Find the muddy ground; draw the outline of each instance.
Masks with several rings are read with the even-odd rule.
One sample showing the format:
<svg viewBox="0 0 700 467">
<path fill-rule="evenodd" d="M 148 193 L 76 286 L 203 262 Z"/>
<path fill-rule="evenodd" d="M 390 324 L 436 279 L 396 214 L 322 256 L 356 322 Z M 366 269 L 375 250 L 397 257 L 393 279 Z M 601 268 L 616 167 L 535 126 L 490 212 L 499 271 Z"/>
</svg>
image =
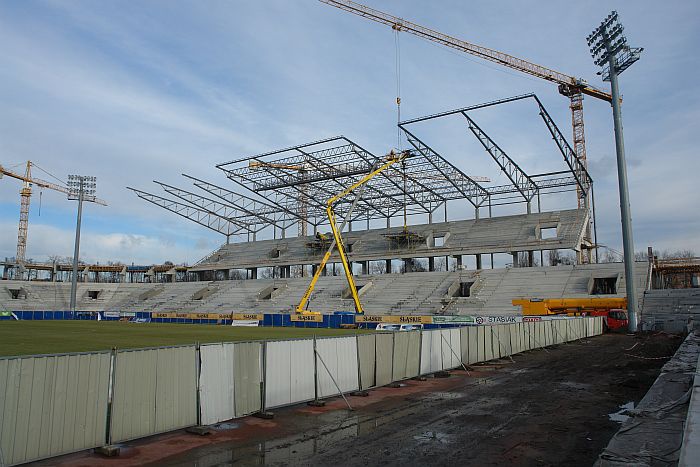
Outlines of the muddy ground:
<svg viewBox="0 0 700 467">
<path fill-rule="evenodd" d="M 323 408 L 300 406 L 276 410 L 273 421 L 250 417 L 225 424 L 211 435 L 203 437 L 177 432 L 124 445 L 120 458 L 107 459 L 86 453 L 45 461 L 42 465 L 95 466 L 159 465 L 178 466 L 280 465 L 339 465 L 362 466 L 387 465 L 546 465 L 591 466 L 620 425 L 608 417 L 626 403 L 639 401 L 654 381 L 660 369 L 682 341 L 680 337 L 660 333 L 641 337 L 611 334 L 514 356 L 512 361 L 507 359 L 472 368 L 469 375 L 463 371 L 454 371 L 448 379 L 429 378 L 425 381 L 410 380 L 399 388 L 383 388 L 371 391 L 369 397 L 348 397 L 355 411 L 349 411 L 341 398 L 333 399 Z"/>
</svg>

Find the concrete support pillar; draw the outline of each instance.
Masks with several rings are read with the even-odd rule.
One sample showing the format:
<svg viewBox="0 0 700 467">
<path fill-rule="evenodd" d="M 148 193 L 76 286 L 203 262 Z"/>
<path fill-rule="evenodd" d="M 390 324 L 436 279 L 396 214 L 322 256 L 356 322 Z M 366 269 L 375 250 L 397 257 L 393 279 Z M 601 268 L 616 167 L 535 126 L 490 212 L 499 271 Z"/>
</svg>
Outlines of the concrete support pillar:
<svg viewBox="0 0 700 467">
<path fill-rule="evenodd" d="M 455 257 L 457 264 L 457 268 L 459 271 L 463 265 L 463 256 L 461 255 L 456 255 Z"/>
<path fill-rule="evenodd" d="M 315 275 L 318 267 L 317 265 L 313 264 L 312 267 L 312 275 Z"/>
<path fill-rule="evenodd" d="M 369 274 L 369 261 L 363 261 L 362 263 L 361 261 L 362 269 L 362 274 L 365 275 Z"/>
<path fill-rule="evenodd" d="M 434 272 L 434 257 L 429 257 L 428 260 L 428 271 L 432 272 L 433 270 Z"/>
<path fill-rule="evenodd" d="M 326 276 L 328 273 L 328 264 L 327 264 L 325 265 L 324 266 L 322 272 L 322 276 Z"/>
<path fill-rule="evenodd" d="M 387 274 L 392 272 L 392 264 L 391 259 L 387 259 L 386 262 L 386 272 Z"/>
<path fill-rule="evenodd" d="M 386 225 L 387 229 L 391 227 L 391 219 L 392 218 L 388 217 L 387 217 L 386 221 L 387 219 Z"/>
<path fill-rule="evenodd" d="M 254 267 L 249 269 L 248 270 L 250 274 L 250 279 L 257 279 L 258 273 L 257 275 L 258 269 Z"/>
<path fill-rule="evenodd" d="M 528 265 L 529 267 L 533 267 L 534 265 L 534 251 L 528 251 Z"/>
<path fill-rule="evenodd" d="M 476 268 L 477 270 L 481 270 L 482 268 L 482 256 L 481 254 L 477 254 L 475 255 L 476 261 Z"/>
<path fill-rule="evenodd" d="M 408 261 L 409 260 L 405 258 L 401 261 L 403 261 L 403 270 L 405 273 L 409 272 L 413 272 L 410 269 Z"/>
<path fill-rule="evenodd" d="M 518 252 L 512 252 L 512 259 L 513 257 L 512 266 L 513 268 L 517 268 L 518 266 Z"/>
<path fill-rule="evenodd" d="M 490 257 L 491 269 L 494 269 L 494 254 L 492 253 L 491 252 Z"/>
</svg>

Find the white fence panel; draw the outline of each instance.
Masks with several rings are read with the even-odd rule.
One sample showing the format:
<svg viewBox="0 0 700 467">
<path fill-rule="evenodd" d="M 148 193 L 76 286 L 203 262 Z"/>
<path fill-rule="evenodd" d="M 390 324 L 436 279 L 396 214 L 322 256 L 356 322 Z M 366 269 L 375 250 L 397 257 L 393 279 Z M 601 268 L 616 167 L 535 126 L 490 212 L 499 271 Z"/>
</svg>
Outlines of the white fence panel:
<svg viewBox="0 0 700 467">
<path fill-rule="evenodd" d="M 441 333 L 439 329 L 422 331 L 421 353 L 420 372 L 422 374 L 427 374 L 442 370 L 442 359 L 441 352 L 442 348 L 441 343 Z"/>
<path fill-rule="evenodd" d="M 516 323 L 509 325 L 511 328 L 511 343 L 513 351 L 513 355 L 522 352 L 522 323 Z"/>
<path fill-rule="evenodd" d="M 545 321 L 540 321 L 535 323 L 535 343 L 537 348 L 542 348 L 546 346 L 545 339 Z"/>
<path fill-rule="evenodd" d="M 233 365 L 234 369 L 234 390 L 235 416 L 240 417 L 261 411 L 262 406 L 261 395 L 262 369 L 262 343 L 258 342 L 249 342 L 247 343 L 235 343 L 233 355 L 234 357 Z"/>
<path fill-rule="evenodd" d="M 313 340 L 295 340 L 293 341 L 275 341 L 266 343 L 265 362 L 265 407 L 270 408 L 313 400 L 315 395 L 314 382 L 314 361 Z"/>
<path fill-rule="evenodd" d="M 196 350 L 194 346 L 159 348 L 157 352 L 156 381 L 156 391 L 155 432 L 158 433 L 195 425 L 197 422 L 196 393 Z"/>
<path fill-rule="evenodd" d="M 497 334 L 497 344 L 499 351 L 499 357 L 507 357 L 512 355 L 513 351 L 511 341 L 511 334 L 512 324 L 505 324 L 496 326 Z"/>
<path fill-rule="evenodd" d="M 394 338 L 393 333 L 382 333 L 376 335 L 376 386 L 383 386 L 392 383 L 392 370 L 394 354 Z"/>
<path fill-rule="evenodd" d="M 357 353 L 357 340 L 353 337 L 331 338 L 317 339 L 316 348 L 319 359 L 317 363 L 318 397 L 327 397 L 339 394 L 338 389 L 335 385 L 330 375 L 334 378 L 343 393 L 359 389 Z"/>
<path fill-rule="evenodd" d="M 406 365 L 406 372 L 405 377 L 409 378 L 418 376 L 420 372 L 421 341 L 421 331 L 409 331 L 404 333 L 409 336 L 408 340 L 409 344 L 408 345 Z"/>
<path fill-rule="evenodd" d="M 494 355 L 493 350 L 494 346 L 493 329 L 492 331 L 493 325 L 488 325 L 483 327 L 485 328 L 484 335 L 484 356 L 482 361 L 486 362 L 494 359 Z"/>
<path fill-rule="evenodd" d="M 108 351 L 100 353 L 10 358 L 0 359 L 0 459 L 8 466 L 104 445 L 107 412 L 110 359 Z"/>
<path fill-rule="evenodd" d="M 442 369 L 452 369 L 461 366 L 460 351 L 461 346 L 460 337 L 460 332 L 458 328 L 440 329 L 441 339 L 441 347 Z"/>
<path fill-rule="evenodd" d="M 475 362 L 485 362 L 484 338 L 485 334 L 489 329 L 485 326 L 478 326 L 476 329 L 476 352 L 477 350 Z"/>
<path fill-rule="evenodd" d="M 209 344 L 200 346 L 200 401 L 201 423 L 205 425 L 212 424 L 257 412 L 261 410 L 261 395 L 260 391 L 262 359 L 262 344 L 258 342 Z"/>
<path fill-rule="evenodd" d="M 408 355 L 409 339 L 409 335 L 405 332 L 393 332 L 393 351 L 392 374 L 392 381 L 398 381 L 406 378 L 406 367 Z"/>
<path fill-rule="evenodd" d="M 235 418 L 234 367 L 233 358 L 234 350 L 233 343 L 202 345 L 200 349 L 200 408 L 201 424 L 207 425 L 230 419 Z"/>
<path fill-rule="evenodd" d="M 356 336 L 358 349 L 358 363 L 360 370 L 360 379 L 359 383 L 360 389 L 364 390 L 376 386 L 376 344 L 377 346 L 376 340 L 377 336 L 373 334 Z"/>
<path fill-rule="evenodd" d="M 157 349 L 147 350 L 118 351 L 116 357 L 112 409 L 111 414 L 111 442 L 115 443 L 155 434 L 156 375 Z"/>
</svg>

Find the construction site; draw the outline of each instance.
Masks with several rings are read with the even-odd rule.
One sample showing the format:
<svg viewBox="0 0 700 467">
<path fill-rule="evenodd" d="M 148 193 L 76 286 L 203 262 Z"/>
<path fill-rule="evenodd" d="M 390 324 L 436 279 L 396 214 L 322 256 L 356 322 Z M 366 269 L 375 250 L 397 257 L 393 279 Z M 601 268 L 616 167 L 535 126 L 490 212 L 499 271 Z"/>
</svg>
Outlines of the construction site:
<svg viewBox="0 0 700 467">
<path fill-rule="evenodd" d="M 67 184 L 36 177 L 36 164 L 27 161 L 23 171 L 0 166 L 0 183 L 21 183 L 17 254 L 0 262 L 0 327 L 27 335 L 15 340 L 18 351 L 0 346 L 0 467 L 37 461 L 37 465 L 403 465 L 411 461 L 424 465 L 699 465 L 700 380 L 696 373 L 700 348 L 700 257 L 659 257 L 651 244 L 634 257 L 617 76 L 640 59 L 642 49 L 628 46 L 615 11 L 587 38 L 609 93 L 585 80 L 443 33 L 349 0 L 320 0 L 324 4 L 424 40 L 551 84 L 570 110 L 570 121 L 556 122 L 538 94 L 526 93 L 484 102 L 469 102 L 402 120 L 398 95 L 397 141 L 374 153 L 358 137 L 336 136 L 235 158 L 209 167 L 211 177 L 182 173 L 181 184 L 155 180 L 151 186 L 127 186 L 128 194 L 155 212 L 163 212 L 216 234 L 220 245 L 194 264 L 89 264 L 79 259 L 82 203 L 111 204 L 96 196 L 95 177 L 71 176 Z M 587 163 L 583 98 L 613 108 L 620 186 L 623 251 L 617 261 L 602 261 L 608 247 L 599 242 L 594 181 Z M 49 261 L 27 260 L 31 190 L 54 190 L 79 203 L 74 257 Z M 536 149 L 549 157 L 533 173 L 481 123 L 486 110 L 520 107 L 550 144 Z M 57 325 L 40 331 L 58 334 L 79 319 L 82 333 L 103 334 L 104 347 L 79 347 L 77 334 L 56 341 L 56 354 L 27 356 L 33 326 Z M 191 332 L 163 345 L 146 334 L 123 350 L 113 336 L 128 335 L 135 326 L 150 326 L 168 336 L 167 325 Z M 480 151 L 468 151 L 435 138 L 432 127 L 443 124 L 459 129 Z M 275 328 L 274 332 L 202 337 L 197 330 L 206 326 Z M 469 172 L 486 164 L 492 169 L 484 173 Z M 284 336 L 285 327 L 301 332 Z"/>
</svg>

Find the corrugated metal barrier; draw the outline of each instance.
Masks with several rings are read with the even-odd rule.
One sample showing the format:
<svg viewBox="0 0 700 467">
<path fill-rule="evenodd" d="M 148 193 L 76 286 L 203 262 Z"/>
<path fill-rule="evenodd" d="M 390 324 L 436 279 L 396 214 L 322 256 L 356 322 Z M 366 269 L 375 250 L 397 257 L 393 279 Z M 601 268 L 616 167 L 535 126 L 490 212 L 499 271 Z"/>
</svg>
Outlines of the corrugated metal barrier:
<svg viewBox="0 0 700 467">
<path fill-rule="evenodd" d="M 112 404 L 110 438 L 112 443 L 128 440 L 194 425 L 197 423 L 197 406 L 196 402 L 197 370 L 195 346 L 183 346 L 141 350 L 118 351 L 115 360 L 115 375 Z"/>
<path fill-rule="evenodd" d="M 358 375 L 357 344 L 357 338 L 353 337 L 325 338 L 316 340 L 316 348 L 317 356 L 316 369 L 317 397 L 322 398 L 359 389 Z"/>
<path fill-rule="evenodd" d="M 388 333 L 384 332 L 331 338 L 260 342 L 223 343 L 75 354 L 0 358 L 0 466 L 17 464 L 156 434 L 198 424 L 213 424 L 270 408 L 290 405 L 361 389 L 387 385 L 391 382 L 513 355 L 525 351 L 593 336 L 603 332 L 603 317 L 578 317 L 542 321 Z"/>
<path fill-rule="evenodd" d="M 0 358 L 0 464 L 12 465 L 105 445 L 110 369 L 110 352 L 99 352 L 87 354 L 70 354 L 30 357 Z"/>
<path fill-rule="evenodd" d="M 315 396 L 315 374 L 314 341 L 310 339 L 301 340 L 266 342 L 265 347 L 265 374 L 264 378 L 265 400 L 265 408 L 270 408 L 312 400 Z"/>
</svg>

